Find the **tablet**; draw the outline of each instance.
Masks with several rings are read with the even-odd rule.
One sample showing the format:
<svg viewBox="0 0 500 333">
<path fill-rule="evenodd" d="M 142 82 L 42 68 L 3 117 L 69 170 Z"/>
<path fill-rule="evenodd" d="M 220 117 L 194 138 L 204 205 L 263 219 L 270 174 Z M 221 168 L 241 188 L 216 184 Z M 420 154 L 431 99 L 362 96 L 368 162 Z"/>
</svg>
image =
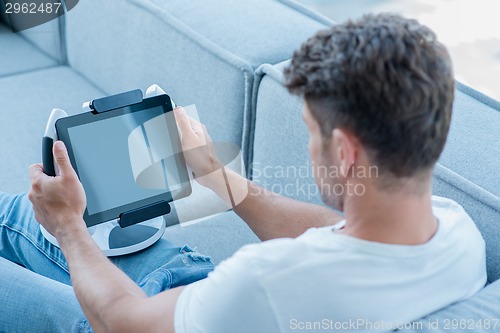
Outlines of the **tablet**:
<svg viewBox="0 0 500 333">
<path fill-rule="evenodd" d="M 145 99 L 140 103 L 96 114 L 90 112 L 59 119 L 56 123 L 57 135 L 66 145 L 71 162 L 86 192 L 87 204 L 84 219 L 88 227 L 119 218 L 124 213 L 138 210 L 162 202 L 168 202 L 187 196 L 191 193 L 190 180 L 181 147 L 180 139 L 170 99 L 166 94 Z"/>
</svg>

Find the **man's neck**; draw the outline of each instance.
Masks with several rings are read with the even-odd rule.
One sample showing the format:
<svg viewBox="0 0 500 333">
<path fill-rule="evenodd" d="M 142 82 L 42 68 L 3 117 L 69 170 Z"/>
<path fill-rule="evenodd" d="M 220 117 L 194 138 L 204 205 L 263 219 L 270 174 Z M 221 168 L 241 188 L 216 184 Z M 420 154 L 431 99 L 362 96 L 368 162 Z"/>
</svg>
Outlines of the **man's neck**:
<svg viewBox="0 0 500 333">
<path fill-rule="evenodd" d="M 430 240 L 437 230 L 438 224 L 432 210 L 430 185 L 428 190 L 418 195 L 402 191 L 391 192 L 387 191 L 380 191 L 374 188 L 369 188 L 363 196 L 355 196 L 347 198 L 344 207 L 346 224 L 341 232 L 350 236 L 366 240 L 391 244 L 414 245 L 423 244 Z"/>
</svg>

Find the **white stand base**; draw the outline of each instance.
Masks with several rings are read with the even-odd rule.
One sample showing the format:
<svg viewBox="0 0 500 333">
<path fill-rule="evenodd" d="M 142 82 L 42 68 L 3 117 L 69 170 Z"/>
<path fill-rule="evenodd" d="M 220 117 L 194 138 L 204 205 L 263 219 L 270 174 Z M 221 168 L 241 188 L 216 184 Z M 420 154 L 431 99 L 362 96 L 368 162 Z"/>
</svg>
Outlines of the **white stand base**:
<svg viewBox="0 0 500 333">
<path fill-rule="evenodd" d="M 128 254 L 136 252 L 146 248 L 152 245 L 160 239 L 165 231 L 166 225 L 164 218 L 162 216 L 140 223 L 122 229 L 118 224 L 116 219 L 93 227 L 88 228 L 90 234 L 104 254 L 109 257 Z M 44 237 L 52 244 L 59 247 L 56 238 L 49 233 L 43 226 L 39 226 Z"/>
</svg>

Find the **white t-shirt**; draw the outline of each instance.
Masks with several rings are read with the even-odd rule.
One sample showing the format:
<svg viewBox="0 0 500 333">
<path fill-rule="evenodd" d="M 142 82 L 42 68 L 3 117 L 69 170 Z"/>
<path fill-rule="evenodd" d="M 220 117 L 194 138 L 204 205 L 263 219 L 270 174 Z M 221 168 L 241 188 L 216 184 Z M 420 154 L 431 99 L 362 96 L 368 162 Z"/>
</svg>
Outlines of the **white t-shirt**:
<svg viewBox="0 0 500 333">
<path fill-rule="evenodd" d="M 486 282 L 485 243 L 474 223 L 460 205 L 449 199 L 433 197 L 433 211 L 439 222 L 438 230 L 431 240 L 421 245 L 394 245 L 363 240 L 331 231 L 333 227 L 312 228 L 296 239 L 278 239 L 243 247 L 234 256 L 223 262 L 205 279 L 185 288 L 177 303 L 175 313 L 175 333 L 268 333 L 307 331 L 366 331 L 389 330 L 424 316 L 453 303 L 467 298 L 479 291 Z M 335 228 L 341 227 L 346 222 L 340 222 Z"/>
</svg>

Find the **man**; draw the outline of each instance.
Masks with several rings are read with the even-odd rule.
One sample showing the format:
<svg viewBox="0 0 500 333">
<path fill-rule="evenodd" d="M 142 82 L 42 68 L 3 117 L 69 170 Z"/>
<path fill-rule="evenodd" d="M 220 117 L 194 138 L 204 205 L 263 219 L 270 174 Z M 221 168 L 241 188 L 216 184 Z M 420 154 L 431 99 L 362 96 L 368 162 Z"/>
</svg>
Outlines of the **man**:
<svg viewBox="0 0 500 333">
<path fill-rule="evenodd" d="M 285 74 L 289 90 L 305 98 L 303 116 L 310 133 L 309 147 L 315 178 L 326 204 L 344 212 L 345 218 L 324 207 L 295 201 L 266 191 L 228 169 L 225 178 L 212 176 L 221 168 L 205 127 L 187 116 L 181 108 L 174 110 L 184 148 L 206 147 L 185 155 L 200 183 L 224 197 L 228 182 L 233 193 L 250 193 L 234 210 L 265 243 L 246 246 L 220 265 L 205 279 L 199 280 L 211 268 L 209 264 L 191 274 L 192 284 L 148 294 L 104 257 L 88 234 L 82 216 L 86 206 L 84 191 L 69 161 L 64 145 L 60 141 L 54 145 L 54 154 L 62 175 L 47 177 L 39 164 L 29 168 L 33 186 L 29 194 L 36 220 L 57 238 L 68 265 L 74 292 L 93 330 L 97 332 L 285 332 L 305 329 L 351 331 L 373 331 L 379 327 L 387 330 L 416 319 L 476 293 L 486 282 L 484 242 L 473 222 L 458 204 L 448 199 L 431 197 L 431 172 L 444 146 L 450 122 L 454 83 L 449 55 L 430 30 L 414 21 L 391 15 L 370 15 L 320 32 L 306 42 L 295 54 Z M 9 215 L 13 221 L 2 220 L 3 229 L 14 231 L 23 223 L 36 224 L 27 212 L 27 221 L 15 214 L 22 202 L 12 202 Z M 75 305 L 69 301 L 67 317 L 74 316 L 75 325 L 86 326 Z M 45 243 L 47 261 L 62 261 L 60 251 Z M 30 245 L 17 253 L 20 262 L 29 262 Z M 34 231 L 22 237 L 35 246 L 40 235 Z M 348 322 L 363 320 L 365 325 L 350 326 Z M 375 168 L 377 173 L 360 172 Z M 16 311 L 26 311 L 21 303 Z M 42 286 L 43 293 L 52 289 Z M 62 288 L 53 285 L 54 292 Z"/>
</svg>

